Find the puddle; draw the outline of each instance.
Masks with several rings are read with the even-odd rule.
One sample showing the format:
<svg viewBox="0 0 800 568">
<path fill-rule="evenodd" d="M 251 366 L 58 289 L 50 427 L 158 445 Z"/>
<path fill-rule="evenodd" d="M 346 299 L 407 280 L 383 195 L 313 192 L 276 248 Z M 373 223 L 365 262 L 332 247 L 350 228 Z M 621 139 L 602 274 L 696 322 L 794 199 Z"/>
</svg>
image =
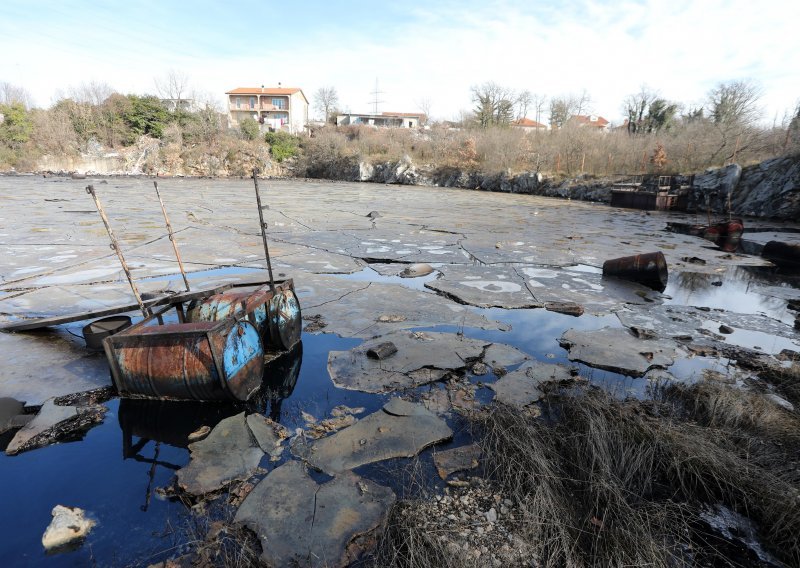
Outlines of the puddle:
<svg viewBox="0 0 800 568">
<path fill-rule="evenodd" d="M 383 275 L 370 266 L 366 266 L 363 270 L 349 274 L 337 275 L 341 279 L 360 282 L 376 282 L 392 284 L 398 284 L 412 289 L 424 291 L 429 291 L 424 285 L 426 283 L 437 279 L 440 273 L 436 269 L 429 275 L 413 278 L 405 278 L 398 276 Z M 397 274 L 409 265 L 406 264 L 394 264 L 391 266 L 397 266 Z M 432 265 L 434 269 L 442 265 Z"/>
<path fill-rule="evenodd" d="M 675 272 L 671 274 L 664 295 L 670 297 L 664 299 L 664 304 L 696 306 L 723 309 L 728 311 L 749 314 L 763 314 L 792 326 L 795 314 L 786 309 L 786 299 L 769 295 L 770 287 L 774 287 L 781 291 L 790 291 L 800 297 L 800 278 L 778 273 L 776 269 L 745 267 L 736 267 L 723 273 L 713 274 L 694 272 Z"/>
</svg>

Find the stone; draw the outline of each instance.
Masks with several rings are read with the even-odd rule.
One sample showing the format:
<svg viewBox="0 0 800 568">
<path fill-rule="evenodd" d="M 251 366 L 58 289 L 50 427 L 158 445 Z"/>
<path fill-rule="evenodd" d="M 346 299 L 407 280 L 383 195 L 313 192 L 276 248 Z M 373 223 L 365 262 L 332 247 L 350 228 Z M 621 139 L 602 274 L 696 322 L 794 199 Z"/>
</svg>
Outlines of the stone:
<svg viewBox="0 0 800 568">
<path fill-rule="evenodd" d="M 102 420 L 107 409 L 100 405 L 92 405 L 83 407 L 54 405 L 54 401 L 50 399 L 44 403 L 37 415 L 23 426 L 15 435 L 5 450 L 7 455 L 13 455 L 53 443 L 64 437 L 83 431 Z"/>
<path fill-rule="evenodd" d="M 482 454 L 480 447 L 474 443 L 469 445 L 463 446 L 447 450 L 436 452 L 433 455 L 434 464 L 441 479 L 445 480 L 451 474 L 457 472 L 476 468 L 479 464 L 479 460 Z"/>
<path fill-rule="evenodd" d="M 187 439 L 189 443 L 193 443 L 205 439 L 211 431 L 211 427 L 204 425 L 189 434 Z"/>
<path fill-rule="evenodd" d="M 86 517 L 85 511 L 77 507 L 71 507 L 56 505 L 51 512 L 53 518 L 42 537 L 42 543 L 47 551 L 55 551 L 69 547 L 85 538 L 95 525 L 95 521 Z"/>
<path fill-rule="evenodd" d="M 582 331 L 571 329 L 565 332 L 559 340 L 560 345 L 569 351 L 569 360 L 579 361 L 593 367 L 641 378 L 650 368 L 665 368 L 673 364 L 676 353 L 677 345 L 673 340 L 661 339 L 639 339 L 624 329 L 606 327 L 596 331 Z"/>
<path fill-rule="evenodd" d="M 516 348 L 515 347 L 503 344 L 494 343 L 487 347 L 483 355 L 483 363 L 492 367 L 508 367 L 520 364 L 530 359 L 530 356 Z M 473 365 L 473 373 L 475 366 Z"/>
<path fill-rule="evenodd" d="M 397 353 L 397 346 L 391 342 L 384 342 L 373 346 L 367 350 L 367 356 L 374 359 L 383 360 Z"/>
<path fill-rule="evenodd" d="M 412 457 L 428 446 L 452 437 L 452 430 L 439 418 L 420 404 L 412 403 L 398 399 L 392 399 L 380 410 L 363 418 L 353 425 L 327 437 L 308 443 L 297 440 L 291 450 L 315 468 L 333 475 L 370 463 L 398 457 Z"/>
<path fill-rule="evenodd" d="M 177 483 L 182 490 L 193 495 L 203 495 L 220 489 L 234 481 L 248 478 L 256 471 L 264 453 L 248 425 L 244 411 L 219 422 L 205 439 L 188 445 L 191 453 L 190 463 L 177 472 Z"/>
<path fill-rule="evenodd" d="M 570 369 L 562 365 L 542 363 L 535 361 L 524 365 L 517 370 L 510 373 L 499 379 L 494 383 L 488 385 L 495 393 L 495 400 L 501 403 L 518 408 L 523 408 L 541 399 L 543 395 L 538 387 L 543 383 L 555 381 L 567 381 L 573 378 Z"/>
<path fill-rule="evenodd" d="M 722 324 L 719 327 L 719 332 L 723 334 L 732 334 L 734 331 L 734 329 L 728 325 Z"/>
<path fill-rule="evenodd" d="M 425 263 L 416 263 L 408 266 L 399 273 L 399 276 L 403 278 L 414 278 L 419 277 L 426 276 L 430 274 L 434 271 L 433 267 L 429 264 Z"/>
<path fill-rule="evenodd" d="M 269 566 L 326 567 L 332 568 L 349 565 L 374 547 L 376 534 L 384 526 L 388 513 L 396 498 L 391 490 L 351 473 L 343 473 L 323 484 L 318 484 L 310 477 L 301 463 L 292 460 L 274 470 L 251 490 L 236 513 L 235 520 L 251 529 L 260 539 L 263 551 L 260 559 Z"/>
<path fill-rule="evenodd" d="M 578 317 L 584 313 L 584 307 L 574 302 L 546 302 L 544 306 L 546 310 L 573 316 Z"/>
<path fill-rule="evenodd" d="M 335 385 L 341 388 L 377 393 L 412 387 L 440 380 L 448 372 L 466 367 L 472 361 L 480 359 L 488 342 L 480 341 L 449 333 L 398 331 L 366 342 L 349 351 L 330 351 L 328 359 L 328 371 Z M 368 351 L 389 340 L 399 349 L 396 354 L 384 360 L 373 359 L 367 355 Z"/>
</svg>

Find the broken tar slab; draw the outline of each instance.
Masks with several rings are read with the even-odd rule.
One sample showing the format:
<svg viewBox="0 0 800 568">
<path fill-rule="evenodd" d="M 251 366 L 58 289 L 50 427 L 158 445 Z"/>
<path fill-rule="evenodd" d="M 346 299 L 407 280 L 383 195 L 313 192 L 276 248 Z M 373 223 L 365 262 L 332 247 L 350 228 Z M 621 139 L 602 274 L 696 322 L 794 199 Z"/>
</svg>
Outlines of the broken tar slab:
<svg viewBox="0 0 800 568">
<path fill-rule="evenodd" d="M 677 345 L 674 341 L 663 339 L 639 339 L 624 329 L 607 327 L 596 331 L 582 331 L 571 329 L 565 332 L 559 341 L 564 348 L 568 350 L 570 360 L 583 362 L 589 366 L 637 377 L 643 376 L 648 370 L 655 367 L 664 368 L 672 364 L 677 353 Z"/>
<path fill-rule="evenodd" d="M 471 362 L 482 357 L 490 342 L 471 339 L 460 335 L 447 333 L 399 331 L 368 341 L 349 351 L 331 351 L 328 358 L 328 371 L 335 385 L 344 388 L 366 392 L 383 392 L 414 387 L 439 380 L 451 371 L 464 368 Z M 514 348 L 505 345 L 505 349 L 496 348 L 491 352 L 493 357 L 505 361 L 521 362 L 526 356 Z M 383 360 L 371 358 L 367 352 L 386 341 L 396 345 L 397 352 Z"/>
<path fill-rule="evenodd" d="M 430 445 L 452 437 L 452 431 L 445 422 L 428 410 L 422 404 L 412 403 L 398 399 L 392 399 L 380 410 L 331 436 L 308 443 L 297 441 L 292 450 L 315 468 L 333 475 L 367 464 L 399 457 L 412 457 Z"/>
<path fill-rule="evenodd" d="M 562 365 L 545 363 L 534 361 L 523 365 L 518 369 L 504 376 L 494 383 L 488 385 L 495 393 L 495 400 L 507 405 L 522 408 L 540 400 L 543 395 L 539 388 L 542 383 L 568 381 L 573 377 L 570 369 Z"/>
<path fill-rule="evenodd" d="M 246 417 L 243 412 L 219 422 L 205 439 L 189 445 L 191 460 L 187 466 L 178 471 L 177 475 L 179 487 L 190 494 L 201 495 L 220 489 L 232 481 L 246 478 L 254 473 L 265 453 L 274 451 L 279 442 L 279 437 L 266 426 L 264 417 Z"/>
<path fill-rule="evenodd" d="M 235 522 L 244 524 L 256 534 L 262 545 L 261 560 L 268 566 L 324 567 L 331 568 L 348 565 L 368 550 L 375 539 L 366 537 L 372 535 L 384 525 L 389 510 L 396 498 L 391 490 L 351 473 L 342 474 L 324 484 L 317 484 L 307 473 L 302 463 L 291 461 L 273 471 L 248 494 L 236 514 Z"/>
</svg>

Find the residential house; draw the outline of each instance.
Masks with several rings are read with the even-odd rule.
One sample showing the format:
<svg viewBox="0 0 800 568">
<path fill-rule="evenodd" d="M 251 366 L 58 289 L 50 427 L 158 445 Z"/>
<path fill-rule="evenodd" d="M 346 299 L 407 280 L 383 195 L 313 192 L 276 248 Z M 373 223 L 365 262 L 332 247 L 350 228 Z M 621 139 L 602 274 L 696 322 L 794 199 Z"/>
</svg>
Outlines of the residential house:
<svg viewBox="0 0 800 568">
<path fill-rule="evenodd" d="M 336 115 L 336 126 L 353 125 L 367 125 L 379 127 L 394 128 L 418 128 L 425 123 L 427 118 L 424 113 L 383 112 L 379 114 L 369 114 L 349 113 Z"/>
<path fill-rule="evenodd" d="M 308 111 L 309 103 L 301 88 L 263 87 L 258 88 L 242 87 L 226 92 L 228 99 L 228 114 L 230 126 L 238 126 L 241 120 L 248 118 L 252 118 L 260 123 L 263 128 L 275 131 L 283 130 L 293 134 L 298 134 L 305 131 L 308 120 Z"/>
<path fill-rule="evenodd" d="M 589 127 L 603 132 L 608 131 L 610 122 L 601 116 L 591 115 L 574 115 L 567 121 L 582 127 Z"/>
<path fill-rule="evenodd" d="M 548 129 L 547 125 L 538 122 L 526 117 L 522 118 L 512 122 L 511 126 L 522 130 L 526 132 L 530 132 Z"/>
</svg>

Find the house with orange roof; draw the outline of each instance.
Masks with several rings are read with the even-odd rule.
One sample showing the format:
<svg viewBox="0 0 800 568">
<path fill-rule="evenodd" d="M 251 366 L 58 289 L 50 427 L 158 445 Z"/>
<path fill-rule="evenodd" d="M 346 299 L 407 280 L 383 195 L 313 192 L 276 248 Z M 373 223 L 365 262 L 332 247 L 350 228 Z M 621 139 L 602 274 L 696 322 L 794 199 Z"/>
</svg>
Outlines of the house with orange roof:
<svg viewBox="0 0 800 568">
<path fill-rule="evenodd" d="M 608 131 L 610 123 L 609 121 L 601 116 L 591 115 L 575 115 L 570 117 L 568 121 L 581 127 L 587 127 L 595 129 L 599 131 Z"/>
<path fill-rule="evenodd" d="M 282 88 L 279 83 L 279 87 L 239 87 L 227 92 L 229 125 L 236 127 L 244 118 L 251 118 L 257 121 L 264 130 L 277 131 L 286 131 L 292 134 L 299 134 L 305 131 L 308 121 L 308 111 L 309 103 L 301 88 Z"/>
<path fill-rule="evenodd" d="M 542 130 L 547 130 L 548 128 L 546 125 L 526 117 L 523 117 L 511 123 L 512 127 L 518 128 L 526 132 L 530 132 Z"/>
</svg>

